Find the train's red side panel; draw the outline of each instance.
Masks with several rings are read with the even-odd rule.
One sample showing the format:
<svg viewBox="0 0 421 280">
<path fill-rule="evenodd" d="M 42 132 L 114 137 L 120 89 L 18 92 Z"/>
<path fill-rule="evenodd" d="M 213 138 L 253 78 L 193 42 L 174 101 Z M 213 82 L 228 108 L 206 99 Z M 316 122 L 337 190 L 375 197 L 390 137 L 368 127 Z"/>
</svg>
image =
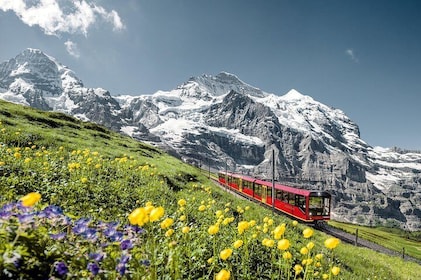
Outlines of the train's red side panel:
<svg viewBox="0 0 421 280">
<path fill-rule="evenodd" d="M 269 206 L 273 206 L 278 210 L 303 221 L 309 222 L 313 222 L 317 220 L 330 220 L 330 194 L 323 192 L 311 191 L 303 189 L 299 189 L 286 186 L 276 183 L 275 186 L 276 193 L 288 194 L 290 200 L 282 200 L 276 197 L 275 196 L 274 205 L 272 203 L 272 196 L 267 194 L 272 192 L 273 187 L 271 182 L 237 174 L 229 173 L 219 173 L 219 182 L 229 187 L 235 191 L 242 193 L 259 202 Z M 255 186 L 257 186 L 257 192 L 254 191 Z M 318 204 L 312 201 L 314 199 Z"/>
</svg>

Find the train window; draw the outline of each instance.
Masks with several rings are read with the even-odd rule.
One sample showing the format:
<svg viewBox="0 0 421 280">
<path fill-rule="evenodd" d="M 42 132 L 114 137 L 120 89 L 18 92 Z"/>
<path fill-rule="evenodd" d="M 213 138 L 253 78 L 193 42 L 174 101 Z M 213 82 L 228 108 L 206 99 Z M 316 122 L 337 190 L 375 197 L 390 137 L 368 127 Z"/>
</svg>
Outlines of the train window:
<svg viewBox="0 0 421 280">
<path fill-rule="evenodd" d="M 305 212 L 306 204 L 306 200 L 304 196 L 300 195 L 296 195 L 295 198 L 295 205 L 299 207 L 303 212 Z"/>
<path fill-rule="evenodd" d="M 272 198 L 272 190 L 269 186 L 267 189 L 267 197 Z"/>
<path fill-rule="evenodd" d="M 252 188 L 252 182 L 248 181 L 243 181 L 243 188 L 253 189 Z"/>
<path fill-rule="evenodd" d="M 258 196 L 261 196 L 262 189 L 261 185 L 257 184 L 255 184 L 254 194 Z"/>
<path fill-rule="evenodd" d="M 329 211 L 330 199 L 327 197 L 310 197 L 309 204 L 310 212 L 312 215 L 316 215 L 320 216 L 320 215 L 324 216 L 329 215 Z"/>
<path fill-rule="evenodd" d="M 283 196 L 282 200 L 285 202 L 287 202 L 291 204 L 290 202 L 290 198 L 289 197 L 290 193 L 284 192 L 282 192 L 282 198 Z M 291 199 L 293 199 L 292 197 Z"/>
<path fill-rule="evenodd" d="M 276 199 L 281 200 L 282 200 L 283 196 L 282 191 L 278 190 L 277 189 L 275 193 L 276 195 Z"/>
<path fill-rule="evenodd" d="M 288 203 L 292 205 L 295 205 L 295 195 L 291 193 L 285 193 L 288 200 Z"/>
</svg>

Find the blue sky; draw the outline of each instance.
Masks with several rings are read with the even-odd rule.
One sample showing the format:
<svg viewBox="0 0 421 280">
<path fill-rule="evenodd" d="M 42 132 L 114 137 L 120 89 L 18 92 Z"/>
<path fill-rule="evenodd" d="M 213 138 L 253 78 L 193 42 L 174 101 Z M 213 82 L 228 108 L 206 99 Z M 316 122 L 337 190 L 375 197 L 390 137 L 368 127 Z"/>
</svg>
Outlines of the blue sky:
<svg viewBox="0 0 421 280">
<path fill-rule="evenodd" d="M 235 74 L 242 80 L 267 92 L 283 95 L 293 88 L 325 104 L 342 110 L 359 125 L 362 139 L 371 145 L 421 150 L 421 1 L 415 0 L 301 0 L 258 1 L 244 0 L 130 0 L 122 1 L 100 0 L 67 1 L 63 0 L 0 0 L 0 62 L 10 59 L 26 48 L 39 48 L 76 72 L 88 87 L 102 87 L 114 94 L 149 94 L 159 90 L 171 90 L 191 77 L 203 74 L 215 74 L 225 71 Z M 35 7 L 28 3 L 38 3 Z"/>
</svg>

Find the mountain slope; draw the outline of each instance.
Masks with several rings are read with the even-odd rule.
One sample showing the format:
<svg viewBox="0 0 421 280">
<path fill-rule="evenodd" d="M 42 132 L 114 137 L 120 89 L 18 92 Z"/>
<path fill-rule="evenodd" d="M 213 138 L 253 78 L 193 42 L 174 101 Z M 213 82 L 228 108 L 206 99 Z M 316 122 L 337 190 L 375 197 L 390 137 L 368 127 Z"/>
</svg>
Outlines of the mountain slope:
<svg viewBox="0 0 421 280">
<path fill-rule="evenodd" d="M 421 202 L 421 154 L 394 149 L 374 148 L 360 138 L 358 126 L 340 110 L 331 108 L 293 90 L 282 96 L 268 93 L 245 83 L 233 74 L 222 72 L 215 76 L 207 75 L 192 78 L 172 91 L 160 91 L 152 95 L 132 96 L 113 96 L 106 90 L 84 88 L 83 84 L 72 71 L 38 50 L 27 49 L 15 58 L 0 64 L 0 98 L 46 110 L 55 110 L 96 122 L 141 140 L 152 142 L 186 161 L 209 166 L 216 169 L 226 169 L 267 178 L 271 177 L 271 153 L 275 152 L 276 178 L 292 185 L 331 191 L 334 196 L 333 212 L 337 219 L 366 224 L 380 224 L 396 225 L 413 230 L 421 229 L 421 214 L 418 206 Z"/>
</svg>

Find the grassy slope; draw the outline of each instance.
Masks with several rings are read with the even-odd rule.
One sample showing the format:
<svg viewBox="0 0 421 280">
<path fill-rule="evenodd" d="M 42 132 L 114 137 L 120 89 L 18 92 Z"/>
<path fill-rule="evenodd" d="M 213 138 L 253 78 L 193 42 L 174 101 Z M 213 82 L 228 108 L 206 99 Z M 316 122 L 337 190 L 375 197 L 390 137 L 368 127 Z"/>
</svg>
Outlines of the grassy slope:
<svg viewBox="0 0 421 280">
<path fill-rule="evenodd" d="M 395 251 L 402 253 L 404 248 L 405 254 L 418 259 L 421 260 L 421 244 L 420 240 L 415 240 L 410 237 L 416 233 L 408 233 L 398 229 L 378 228 L 369 227 L 351 224 L 342 223 L 331 221 L 330 224 L 331 225 L 338 228 L 355 235 L 357 228 L 359 237 L 379 244 Z"/>
<path fill-rule="evenodd" d="M 16 173 L 22 172 L 23 180 L 12 182 L 5 180 L 0 187 L 2 194 L 0 204 L 15 199 L 28 192 L 36 190 L 43 193 L 43 201 L 49 204 L 60 204 L 66 211 L 78 216 L 90 215 L 97 219 L 126 221 L 127 214 L 139 204 L 139 199 L 143 202 L 150 200 L 165 206 L 170 211 L 176 209 L 176 201 L 181 197 L 189 199 L 204 199 L 203 194 L 199 194 L 186 187 L 192 181 L 208 185 L 212 185 L 199 170 L 176 159 L 151 146 L 133 140 L 129 138 L 107 130 L 100 126 L 79 121 L 59 113 L 42 112 L 29 108 L 0 101 L 0 120 L 3 126 L 15 133 L 8 133 L 7 140 L 2 133 L 0 141 L 11 145 L 23 147 L 29 146 L 34 143 L 39 147 L 45 146 L 47 150 L 58 150 L 61 145 L 67 150 L 82 150 L 99 151 L 102 157 L 109 159 L 120 159 L 126 156 L 144 166 L 148 166 L 151 173 L 159 174 L 146 181 L 144 177 L 136 177 L 136 172 L 131 173 L 129 177 L 119 173 L 113 166 L 103 166 L 115 174 L 108 179 L 109 186 L 98 185 L 92 184 L 93 190 L 68 187 L 69 191 L 55 187 L 59 182 L 45 182 L 42 177 L 42 170 L 37 174 L 27 174 L 19 169 L 10 171 Z M 405 262 L 398 258 L 393 258 L 364 249 L 342 244 L 336 252 L 338 258 L 342 268 L 341 279 L 403 279 L 419 279 L 421 266 L 413 263 Z M 248 202 L 239 201 L 215 187 L 212 192 L 212 198 L 222 205 L 229 201 L 249 206 Z M 252 210 L 248 213 L 249 217 L 260 220 L 267 215 L 271 215 L 270 211 L 252 205 Z M 326 237 L 323 233 L 318 233 L 315 238 L 315 242 L 320 245 Z M 275 222 L 289 221 L 283 217 Z M 102 197 L 95 197 L 96 192 L 101 192 Z M 58 176 L 48 177 L 60 179 L 61 174 L 54 174 Z M 80 176 L 85 176 L 82 169 Z M 66 158 L 69 162 L 73 159 Z"/>
</svg>

